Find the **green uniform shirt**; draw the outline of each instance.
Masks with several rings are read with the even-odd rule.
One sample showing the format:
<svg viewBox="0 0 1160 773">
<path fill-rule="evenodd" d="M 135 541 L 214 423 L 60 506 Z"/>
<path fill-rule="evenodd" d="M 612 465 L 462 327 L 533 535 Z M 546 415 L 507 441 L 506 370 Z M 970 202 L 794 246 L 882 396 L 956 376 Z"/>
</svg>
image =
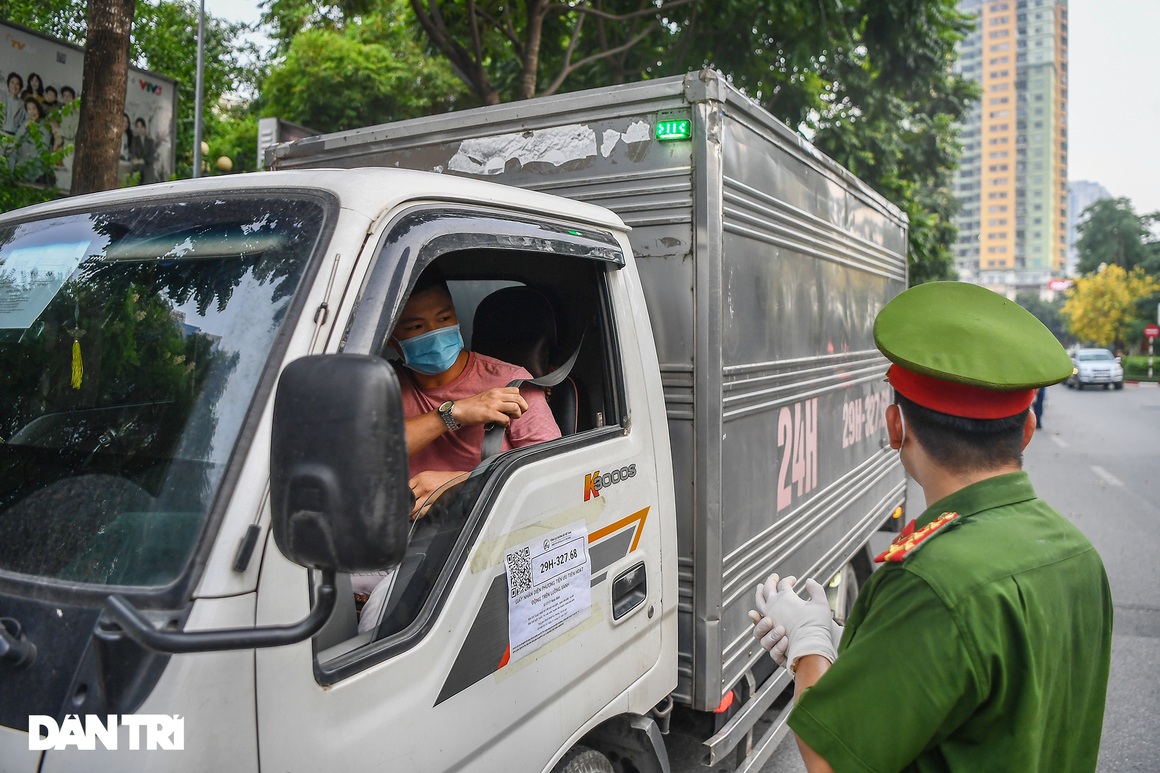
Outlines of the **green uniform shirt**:
<svg viewBox="0 0 1160 773">
<path fill-rule="evenodd" d="M 1112 602 L 1104 567 L 1093 546 L 1073 525 L 1036 497 L 1026 473 L 996 476 L 967 487 L 934 504 L 916 521 L 919 529 L 946 511 L 961 516 L 931 536 L 901 562 L 884 564 L 865 585 L 851 613 L 834 665 L 800 700 L 788 719 L 792 730 L 837 771 L 1092 771 L 1096 768 L 1110 662 Z"/>
</svg>

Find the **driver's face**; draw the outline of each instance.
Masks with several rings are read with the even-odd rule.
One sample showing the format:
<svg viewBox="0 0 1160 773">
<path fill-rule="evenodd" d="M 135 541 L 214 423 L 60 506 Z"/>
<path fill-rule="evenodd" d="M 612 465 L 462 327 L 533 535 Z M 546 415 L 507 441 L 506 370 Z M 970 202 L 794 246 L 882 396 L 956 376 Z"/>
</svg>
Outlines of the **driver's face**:
<svg viewBox="0 0 1160 773">
<path fill-rule="evenodd" d="M 458 321 L 452 299 L 448 293 L 439 287 L 434 287 L 412 296 L 405 305 L 393 334 L 396 340 L 405 340 L 439 328 L 457 325 Z"/>
</svg>

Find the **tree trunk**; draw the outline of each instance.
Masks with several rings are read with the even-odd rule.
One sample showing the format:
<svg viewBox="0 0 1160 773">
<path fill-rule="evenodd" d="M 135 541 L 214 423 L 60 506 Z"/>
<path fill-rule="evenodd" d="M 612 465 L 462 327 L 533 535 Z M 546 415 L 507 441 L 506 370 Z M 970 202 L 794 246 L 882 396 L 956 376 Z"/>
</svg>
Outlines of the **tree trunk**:
<svg viewBox="0 0 1160 773">
<path fill-rule="evenodd" d="M 122 135 L 125 128 L 123 116 L 127 89 L 130 39 L 136 0 L 87 0 L 87 37 L 83 62 L 82 95 L 76 142 L 71 190 L 73 194 L 112 189 L 119 185 L 119 156 Z"/>
<path fill-rule="evenodd" d="M 538 60 L 542 38 L 543 22 L 548 10 L 548 0 L 527 0 L 527 25 L 525 35 L 524 60 L 521 64 L 521 69 L 518 99 L 528 99 L 535 96 L 538 77 Z"/>
</svg>

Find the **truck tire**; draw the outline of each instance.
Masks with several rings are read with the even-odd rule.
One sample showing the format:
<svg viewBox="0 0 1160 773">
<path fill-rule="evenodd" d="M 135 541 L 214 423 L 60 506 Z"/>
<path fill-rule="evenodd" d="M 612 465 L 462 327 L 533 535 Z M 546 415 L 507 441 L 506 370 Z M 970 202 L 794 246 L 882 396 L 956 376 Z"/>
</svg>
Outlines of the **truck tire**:
<svg viewBox="0 0 1160 773">
<path fill-rule="evenodd" d="M 1113 386 L 1115 390 L 1122 390 L 1124 386 L 1123 382 L 1115 382 Z"/>
<path fill-rule="evenodd" d="M 613 766 L 606 756 L 596 750 L 581 746 L 576 746 L 569 750 L 554 768 L 552 773 L 615 773 Z"/>
</svg>

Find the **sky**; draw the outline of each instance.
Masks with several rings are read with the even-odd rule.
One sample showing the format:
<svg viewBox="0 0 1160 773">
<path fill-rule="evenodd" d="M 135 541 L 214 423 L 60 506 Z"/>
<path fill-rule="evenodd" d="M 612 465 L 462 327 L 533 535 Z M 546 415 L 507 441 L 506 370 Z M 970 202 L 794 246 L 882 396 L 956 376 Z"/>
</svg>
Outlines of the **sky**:
<svg viewBox="0 0 1160 773">
<path fill-rule="evenodd" d="M 1160 83 L 1160 46 L 1155 42 L 1160 31 L 1160 0 L 1069 0 L 1069 180 L 1091 180 L 1102 184 L 1113 196 L 1130 198 L 1137 213 L 1160 211 Z M 205 0 L 207 13 L 234 21 L 257 22 L 261 13 L 255 0 Z"/>
<path fill-rule="evenodd" d="M 1070 0 L 1069 13 L 1069 179 L 1099 181 L 1113 196 L 1130 198 L 1137 213 L 1160 211 L 1160 83 L 1160 48 L 1156 41 L 1160 26 L 1160 0 Z"/>
</svg>

